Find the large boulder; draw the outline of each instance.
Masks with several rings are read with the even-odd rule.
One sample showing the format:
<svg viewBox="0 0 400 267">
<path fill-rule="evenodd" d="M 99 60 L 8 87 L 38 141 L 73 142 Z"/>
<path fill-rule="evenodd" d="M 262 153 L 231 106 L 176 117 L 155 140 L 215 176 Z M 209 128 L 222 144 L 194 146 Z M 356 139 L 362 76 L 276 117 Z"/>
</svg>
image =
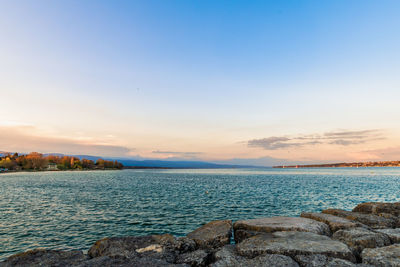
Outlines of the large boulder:
<svg viewBox="0 0 400 267">
<path fill-rule="evenodd" d="M 262 267 L 266 266 L 273 267 L 297 267 L 299 266 L 294 260 L 287 256 L 271 254 L 261 255 L 254 258 L 250 259 L 237 255 L 235 251 L 235 247 L 232 245 L 225 246 L 215 253 L 214 258 L 215 262 L 210 265 L 212 267 L 246 267 L 250 266 L 255 267 Z"/>
<path fill-rule="evenodd" d="M 147 257 L 140 258 L 140 257 L 129 258 L 121 257 L 113 257 L 103 256 L 101 257 L 97 257 L 86 261 L 78 265 L 61 265 L 64 266 L 89 267 L 99 267 L 97 266 L 106 267 L 116 267 L 114 266 L 123 267 L 141 266 L 152 267 L 188 267 L 191 265 L 185 264 L 175 264 L 169 263 L 163 260 Z"/>
<path fill-rule="evenodd" d="M 307 218 L 297 217 L 271 217 L 267 218 L 263 218 L 247 220 L 242 220 L 235 222 L 233 226 L 235 233 L 235 240 L 239 241 L 239 242 L 249 237 L 256 235 L 261 232 L 266 233 L 270 233 L 280 231 L 295 231 L 310 232 L 323 235 L 330 235 L 331 233 L 329 227 L 324 223 L 313 220 Z"/>
<path fill-rule="evenodd" d="M 326 214 L 330 214 L 336 216 L 342 217 L 352 221 L 356 221 L 375 229 L 390 228 L 395 228 L 398 224 L 398 220 L 396 217 L 392 216 L 385 216 L 385 214 L 381 214 L 382 216 L 357 212 L 353 212 L 337 209 L 326 209 L 328 210 L 323 210 L 322 213 Z"/>
<path fill-rule="evenodd" d="M 106 238 L 98 241 L 89 249 L 88 254 L 92 258 L 104 256 L 114 257 L 137 258 L 151 258 L 164 260 L 168 262 L 173 263 L 175 259 L 179 245 L 176 239 L 172 235 L 167 234 L 163 235 L 136 236 L 120 237 L 116 237 Z"/>
<path fill-rule="evenodd" d="M 301 217 L 307 218 L 322 222 L 326 224 L 330 227 L 331 232 L 335 232 L 342 229 L 345 229 L 359 227 L 365 226 L 364 225 L 358 222 L 348 220 L 348 219 L 342 217 L 336 216 L 330 214 L 318 213 L 314 213 L 302 212 Z"/>
<path fill-rule="evenodd" d="M 378 248 L 369 249 L 369 248 L 363 250 L 361 254 L 362 262 L 366 264 L 369 264 L 374 266 L 395 267 L 399 267 L 400 265 L 400 244 L 396 244 L 394 245 Z"/>
<path fill-rule="evenodd" d="M 208 223 L 188 234 L 187 238 L 194 240 L 198 247 L 207 249 L 221 247 L 225 245 L 230 243 L 230 239 L 232 234 L 232 221 L 228 220 L 218 220 L 220 221 L 215 221 Z"/>
<path fill-rule="evenodd" d="M 400 228 L 396 228 L 394 229 L 388 228 L 390 229 L 377 229 L 374 231 L 378 232 L 383 233 L 389 236 L 390 239 L 392 243 L 400 243 Z"/>
<path fill-rule="evenodd" d="M 359 256 L 362 250 L 366 248 L 372 248 L 386 246 L 391 244 L 389 237 L 385 234 L 371 231 L 367 229 L 363 228 L 351 228 L 353 229 L 340 230 L 334 233 L 332 239 L 340 241 L 348 245 L 356 256 Z"/>
<path fill-rule="evenodd" d="M 319 254 L 316 254 L 312 255 L 296 255 L 294 259 L 298 262 L 301 267 L 352 267 L 356 267 L 357 265 L 351 262 L 342 259 L 334 258 Z"/>
<path fill-rule="evenodd" d="M 375 202 L 368 202 L 366 203 L 362 203 L 356 206 L 353 210 L 353 212 L 358 212 L 376 214 L 386 213 L 387 214 L 391 214 L 395 216 L 400 216 L 400 202 L 391 203 Z"/>
<path fill-rule="evenodd" d="M 8 257 L 4 262 L 0 262 L 0 267 L 19 266 L 62 266 L 79 265 L 89 258 L 80 251 L 68 251 L 54 250 L 34 249 L 36 250 L 31 250 Z"/>
<path fill-rule="evenodd" d="M 200 249 L 198 250 L 178 255 L 177 258 L 176 263 L 181 264 L 187 264 L 194 267 L 205 267 L 208 263 L 210 261 L 210 257 L 209 253 L 204 250 Z"/>
<path fill-rule="evenodd" d="M 247 239 L 238 244 L 236 248 L 239 255 L 247 257 L 253 257 L 264 254 L 280 254 L 292 257 L 293 258 L 298 255 L 308 255 L 319 254 L 334 258 L 338 258 L 354 262 L 355 258 L 353 254 L 347 246 L 343 243 L 329 238 L 329 237 L 309 232 L 303 232 L 290 231 L 286 232 L 278 232 L 266 234 L 261 234 Z"/>
</svg>

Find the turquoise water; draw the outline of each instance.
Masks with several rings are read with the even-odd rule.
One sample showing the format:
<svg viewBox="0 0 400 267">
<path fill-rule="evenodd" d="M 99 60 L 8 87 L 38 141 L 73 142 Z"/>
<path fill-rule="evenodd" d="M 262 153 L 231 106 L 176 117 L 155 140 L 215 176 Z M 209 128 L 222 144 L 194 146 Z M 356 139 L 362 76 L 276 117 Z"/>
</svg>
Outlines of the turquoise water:
<svg viewBox="0 0 400 267">
<path fill-rule="evenodd" d="M 356 169 L 326 168 L 324 169 L 232 169 L 210 170 L 135 170 L 113 171 L 16 173 L 0 174 L 0 258 L 32 248 L 71 248 L 88 249 L 96 240 L 109 236 L 136 235 L 171 233 L 178 236 L 182 236 L 204 223 L 218 219 L 242 219 L 282 215 L 297 216 L 303 211 L 318 211 L 330 207 L 350 209 L 360 202 L 371 201 L 400 201 L 400 168 L 362 168 Z"/>
</svg>

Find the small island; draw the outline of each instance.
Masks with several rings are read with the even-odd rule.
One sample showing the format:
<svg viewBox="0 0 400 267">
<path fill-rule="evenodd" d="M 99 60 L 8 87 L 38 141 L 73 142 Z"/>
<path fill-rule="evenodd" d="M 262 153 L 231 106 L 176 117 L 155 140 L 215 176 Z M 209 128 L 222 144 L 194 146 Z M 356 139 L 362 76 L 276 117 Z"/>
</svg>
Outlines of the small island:
<svg viewBox="0 0 400 267">
<path fill-rule="evenodd" d="M 122 163 L 115 161 L 105 160 L 100 158 L 95 161 L 83 158 L 80 158 L 72 156 L 65 156 L 49 155 L 45 156 L 41 153 L 33 152 L 26 155 L 25 154 L 21 155 L 17 153 L 11 154 L 11 152 L 0 157 L 0 172 L 17 171 L 52 171 L 75 170 L 116 170 L 121 169 L 124 167 Z"/>
</svg>

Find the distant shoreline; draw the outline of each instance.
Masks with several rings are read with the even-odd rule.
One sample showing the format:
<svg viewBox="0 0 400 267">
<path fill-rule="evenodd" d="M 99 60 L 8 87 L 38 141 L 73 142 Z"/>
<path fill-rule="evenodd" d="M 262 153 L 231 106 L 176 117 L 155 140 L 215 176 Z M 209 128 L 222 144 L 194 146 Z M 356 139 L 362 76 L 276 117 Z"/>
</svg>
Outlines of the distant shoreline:
<svg viewBox="0 0 400 267">
<path fill-rule="evenodd" d="M 273 168 L 352 168 L 373 167 L 400 167 L 400 161 L 382 161 L 380 162 L 363 162 L 343 163 L 321 164 L 298 165 L 294 165 L 284 166 L 286 165 L 278 166 L 273 166 Z"/>
</svg>

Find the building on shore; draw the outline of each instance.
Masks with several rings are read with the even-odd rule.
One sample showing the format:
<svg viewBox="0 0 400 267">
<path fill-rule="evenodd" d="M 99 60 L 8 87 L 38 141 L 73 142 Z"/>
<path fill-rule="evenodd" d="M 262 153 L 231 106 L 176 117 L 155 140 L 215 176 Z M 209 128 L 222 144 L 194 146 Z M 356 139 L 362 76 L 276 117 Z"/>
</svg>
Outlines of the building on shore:
<svg viewBox="0 0 400 267">
<path fill-rule="evenodd" d="M 55 163 L 49 163 L 47 169 L 48 170 L 54 170 L 52 171 L 58 170 L 57 164 Z"/>
</svg>

